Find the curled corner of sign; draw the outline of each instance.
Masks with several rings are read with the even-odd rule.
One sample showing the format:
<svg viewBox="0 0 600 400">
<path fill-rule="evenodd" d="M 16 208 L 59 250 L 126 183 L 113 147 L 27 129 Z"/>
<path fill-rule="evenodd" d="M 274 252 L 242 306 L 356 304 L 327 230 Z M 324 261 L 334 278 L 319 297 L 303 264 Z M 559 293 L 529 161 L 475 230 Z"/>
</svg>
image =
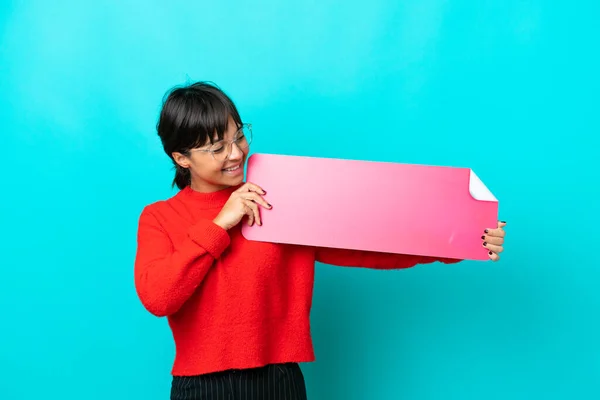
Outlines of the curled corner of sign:
<svg viewBox="0 0 600 400">
<path fill-rule="evenodd" d="M 471 168 L 470 172 L 469 187 L 469 191 L 472 197 L 477 200 L 484 201 L 492 201 L 497 202 L 498 200 L 481 180 L 474 172 Z"/>
</svg>

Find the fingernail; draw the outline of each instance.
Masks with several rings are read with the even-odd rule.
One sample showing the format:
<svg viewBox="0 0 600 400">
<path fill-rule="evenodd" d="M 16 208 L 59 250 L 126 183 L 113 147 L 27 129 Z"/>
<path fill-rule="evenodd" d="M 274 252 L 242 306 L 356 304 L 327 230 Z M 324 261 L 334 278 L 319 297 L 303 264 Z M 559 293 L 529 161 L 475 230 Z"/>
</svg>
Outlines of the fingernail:
<svg viewBox="0 0 600 400">
<path fill-rule="evenodd" d="M 268 203 L 267 204 L 269 208 L 272 208 L 272 205 Z"/>
<path fill-rule="evenodd" d="M 483 242 L 483 243 L 484 248 L 487 244 L 487 242 Z"/>
<path fill-rule="evenodd" d="M 481 239 L 485 239 L 485 236 L 481 236 Z"/>
<path fill-rule="evenodd" d="M 485 229 L 484 232 L 487 233 L 488 233 L 488 229 Z"/>
<path fill-rule="evenodd" d="M 491 255 L 493 254 L 492 251 L 489 251 L 488 254 Z"/>
</svg>

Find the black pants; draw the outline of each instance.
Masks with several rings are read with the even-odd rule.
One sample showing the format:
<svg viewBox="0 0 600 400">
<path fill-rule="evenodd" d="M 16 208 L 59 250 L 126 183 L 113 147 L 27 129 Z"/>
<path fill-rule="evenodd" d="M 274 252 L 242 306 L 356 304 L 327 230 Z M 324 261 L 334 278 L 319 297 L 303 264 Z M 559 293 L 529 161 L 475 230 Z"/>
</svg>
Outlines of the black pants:
<svg viewBox="0 0 600 400">
<path fill-rule="evenodd" d="M 195 376 L 173 376 L 170 400 L 307 400 L 304 377 L 298 364 L 294 363 L 285 364 L 277 364 L 259 368 L 227 371 Z"/>
</svg>

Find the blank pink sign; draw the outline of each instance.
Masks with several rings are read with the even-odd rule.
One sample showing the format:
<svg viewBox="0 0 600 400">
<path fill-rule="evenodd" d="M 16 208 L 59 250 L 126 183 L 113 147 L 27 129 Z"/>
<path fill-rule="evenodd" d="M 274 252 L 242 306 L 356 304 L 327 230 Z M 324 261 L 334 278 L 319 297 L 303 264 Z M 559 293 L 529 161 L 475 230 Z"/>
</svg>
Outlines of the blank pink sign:
<svg viewBox="0 0 600 400">
<path fill-rule="evenodd" d="M 242 233 L 248 240 L 405 254 L 410 254 L 461 259 L 488 260 L 487 250 L 483 247 L 481 238 L 486 228 L 496 228 L 498 216 L 498 201 L 475 174 L 469 168 L 462 168 L 277 155 L 255 154 L 248 159 L 247 181 L 260 185 L 268 193 L 264 198 L 274 206 L 272 210 L 261 209 L 262 227 L 243 225 Z"/>
</svg>

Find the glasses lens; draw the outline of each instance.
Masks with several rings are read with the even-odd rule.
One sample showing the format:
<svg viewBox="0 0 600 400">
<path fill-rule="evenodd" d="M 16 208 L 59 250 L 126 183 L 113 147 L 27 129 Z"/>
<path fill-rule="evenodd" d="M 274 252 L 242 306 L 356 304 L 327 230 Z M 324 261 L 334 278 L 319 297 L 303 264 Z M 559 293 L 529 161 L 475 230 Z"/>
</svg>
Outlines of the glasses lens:
<svg viewBox="0 0 600 400">
<path fill-rule="evenodd" d="M 247 149 L 250 144 L 252 140 L 252 131 L 250 125 L 244 125 L 240 131 L 238 131 L 238 133 L 236 137 L 236 143 L 240 149 Z"/>
<path fill-rule="evenodd" d="M 216 160 L 221 161 L 223 161 L 227 159 L 229 155 L 231 147 L 230 144 L 223 142 L 225 141 L 220 141 L 218 142 L 213 144 L 210 148 L 210 150 Z"/>
<path fill-rule="evenodd" d="M 235 145 L 241 150 L 246 150 L 252 142 L 252 130 L 250 125 L 246 124 L 237 132 L 234 138 Z M 224 161 L 230 156 L 233 144 L 230 142 L 220 141 L 212 145 L 210 149 L 214 157 L 218 161 Z"/>
</svg>

